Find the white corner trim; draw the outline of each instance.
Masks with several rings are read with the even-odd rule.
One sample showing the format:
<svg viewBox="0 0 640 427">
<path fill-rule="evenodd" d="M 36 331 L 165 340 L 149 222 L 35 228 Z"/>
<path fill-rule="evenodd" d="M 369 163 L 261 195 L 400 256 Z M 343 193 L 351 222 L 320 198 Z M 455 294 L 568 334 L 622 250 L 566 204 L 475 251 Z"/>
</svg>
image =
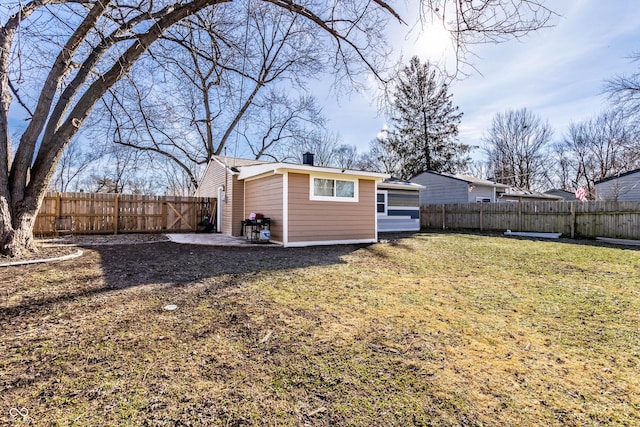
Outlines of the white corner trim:
<svg viewBox="0 0 640 427">
<path fill-rule="evenodd" d="M 282 240 L 281 244 L 286 247 L 288 240 L 288 231 L 289 215 L 288 208 L 289 202 L 288 198 L 289 192 L 288 184 L 289 172 L 283 174 L 282 183 L 283 181 L 283 202 L 282 211 L 283 215 L 282 234 Z"/>
</svg>

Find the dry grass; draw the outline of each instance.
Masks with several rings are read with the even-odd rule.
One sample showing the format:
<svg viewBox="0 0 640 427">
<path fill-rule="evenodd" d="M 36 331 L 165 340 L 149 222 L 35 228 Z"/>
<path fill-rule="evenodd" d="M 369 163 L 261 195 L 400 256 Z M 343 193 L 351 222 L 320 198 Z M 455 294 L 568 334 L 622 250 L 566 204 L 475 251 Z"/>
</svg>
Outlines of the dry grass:
<svg viewBox="0 0 640 427">
<path fill-rule="evenodd" d="M 469 235 L 420 234 L 413 237 L 370 246 L 295 249 L 263 248 L 218 249 L 164 244 L 88 248 L 80 259 L 62 263 L 0 269 L 0 346 L 0 423 L 25 423 L 22 415 L 11 417 L 10 408 L 27 408 L 34 425 L 307 425 L 320 426 L 339 425 L 636 425 L 640 424 L 640 251 L 565 242 L 544 242 Z M 165 304 L 177 304 L 177 311 L 163 311 Z"/>
</svg>

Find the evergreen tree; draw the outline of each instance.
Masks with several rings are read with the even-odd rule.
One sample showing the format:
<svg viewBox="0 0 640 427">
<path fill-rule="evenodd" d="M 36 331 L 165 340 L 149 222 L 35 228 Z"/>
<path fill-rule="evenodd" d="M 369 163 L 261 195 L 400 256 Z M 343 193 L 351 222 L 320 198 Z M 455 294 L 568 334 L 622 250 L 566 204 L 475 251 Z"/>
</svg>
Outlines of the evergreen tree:
<svg viewBox="0 0 640 427">
<path fill-rule="evenodd" d="M 391 118 L 394 128 L 389 133 L 389 142 L 392 150 L 402 158 L 401 178 L 407 179 L 428 170 L 439 172 L 454 172 L 465 167 L 470 160 L 468 154 L 470 147 L 457 141 L 458 128 L 462 115 L 453 105 L 447 84 L 440 80 L 436 69 L 427 62 L 422 64 L 418 57 L 413 57 L 409 65 L 402 69 L 396 80 L 392 91 L 393 103 Z"/>
</svg>

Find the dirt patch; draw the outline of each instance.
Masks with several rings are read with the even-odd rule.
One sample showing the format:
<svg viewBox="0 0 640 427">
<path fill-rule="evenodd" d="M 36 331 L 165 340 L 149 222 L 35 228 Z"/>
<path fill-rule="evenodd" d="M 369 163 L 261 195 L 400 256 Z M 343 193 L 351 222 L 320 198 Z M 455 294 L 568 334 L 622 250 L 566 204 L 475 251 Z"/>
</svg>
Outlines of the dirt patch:
<svg viewBox="0 0 640 427">
<path fill-rule="evenodd" d="M 0 267 L 5 267 L 28 262 L 55 260 L 76 254 L 81 246 L 88 247 L 94 246 L 109 245 L 138 244 L 160 242 L 169 240 L 164 234 L 122 234 L 120 235 L 76 235 L 36 239 L 36 250 L 22 254 L 20 257 L 9 257 L 4 255 L 0 255 Z"/>
<path fill-rule="evenodd" d="M 65 244 L 82 245 L 86 246 L 101 245 L 135 244 L 156 242 L 169 240 L 165 234 L 151 234 L 153 233 L 143 234 L 138 233 L 136 234 L 115 234 L 101 235 L 73 235 L 44 239 L 38 241 L 44 246 L 48 246 Z"/>
</svg>

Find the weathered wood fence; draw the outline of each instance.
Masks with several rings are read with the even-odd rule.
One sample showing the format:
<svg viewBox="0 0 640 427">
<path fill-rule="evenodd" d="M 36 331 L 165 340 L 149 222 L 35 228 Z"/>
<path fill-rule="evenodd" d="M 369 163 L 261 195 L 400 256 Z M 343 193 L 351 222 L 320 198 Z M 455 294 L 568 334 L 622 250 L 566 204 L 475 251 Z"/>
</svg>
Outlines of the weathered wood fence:
<svg viewBox="0 0 640 427">
<path fill-rule="evenodd" d="M 447 229 L 460 230 L 503 231 L 550 232 L 561 233 L 567 237 L 582 237 L 586 238 L 605 237 L 627 239 L 640 239 L 640 202 L 616 202 L 595 201 L 591 202 L 540 202 L 432 204 L 421 206 L 421 229 Z"/>
<path fill-rule="evenodd" d="M 155 233 L 196 231 L 199 223 L 203 221 L 204 215 L 216 215 L 216 199 L 178 196 L 151 196 L 116 194 L 76 193 L 47 193 L 35 222 L 34 235 L 48 235 L 63 232 L 71 232 L 75 234 Z"/>
</svg>

